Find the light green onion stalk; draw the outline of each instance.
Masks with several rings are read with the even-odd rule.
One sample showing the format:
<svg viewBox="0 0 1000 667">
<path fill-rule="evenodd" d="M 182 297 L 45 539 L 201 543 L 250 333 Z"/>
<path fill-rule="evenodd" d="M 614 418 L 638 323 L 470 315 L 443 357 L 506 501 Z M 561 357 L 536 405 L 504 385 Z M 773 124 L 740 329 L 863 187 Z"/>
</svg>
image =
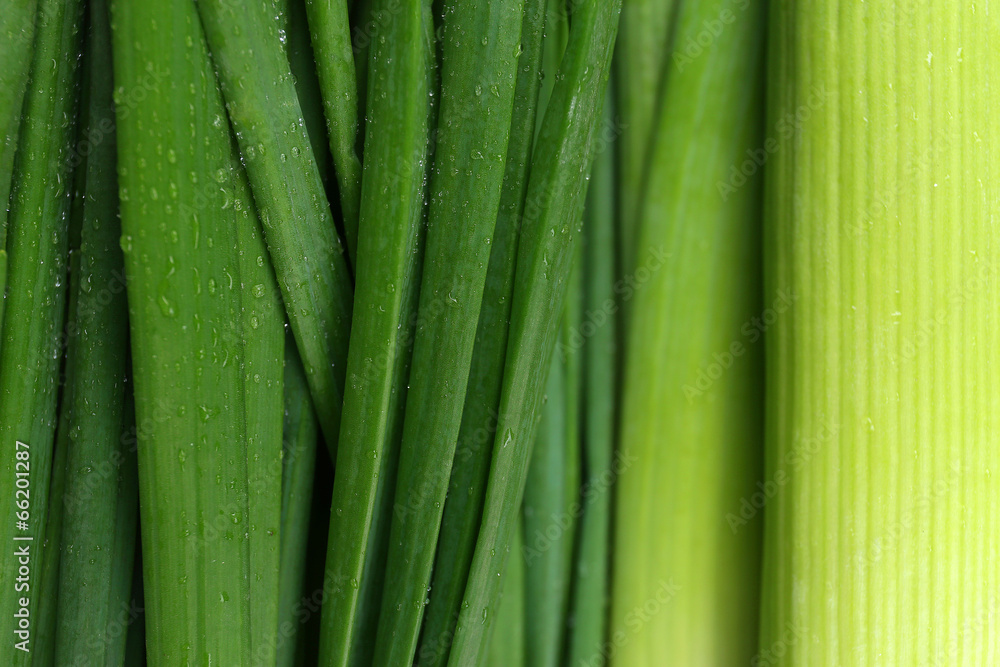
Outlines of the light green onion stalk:
<svg viewBox="0 0 1000 667">
<path fill-rule="evenodd" d="M 709 45 L 683 65 L 674 59 L 662 102 L 633 270 L 622 280 L 630 315 L 622 401 L 613 595 L 609 644 L 600 652 L 615 665 L 623 667 L 748 664 L 756 649 L 761 519 L 735 527 L 724 518 L 757 490 L 762 432 L 762 346 L 748 325 L 760 313 L 759 238 L 760 179 L 750 179 L 729 191 L 721 186 L 763 141 L 761 130 L 764 5 L 733 0 L 719 3 L 686 2 L 680 9 L 677 44 L 717 24 Z"/>
<path fill-rule="evenodd" d="M 621 178 L 618 184 L 620 215 L 618 230 L 621 271 L 626 273 L 633 268 L 639 221 L 638 216 L 651 156 L 662 87 L 674 69 L 670 50 L 679 0 L 624 0 L 622 8 L 619 37 L 615 57 L 615 89 L 623 137 L 616 151 L 620 159 Z"/>
<path fill-rule="evenodd" d="M 1000 123 L 994 82 L 999 63 L 1000 17 L 981 2 L 922 3 L 817 1 L 806 4 L 784 0 L 772 3 L 769 126 L 791 125 L 795 137 L 769 159 L 766 225 L 767 292 L 794 294 L 795 307 L 776 321 L 768 341 L 767 483 L 778 487 L 768 502 L 760 663 L 774 665 L 993 665 L 1000 659 L 997 509 L 1000 505 L 1000 486 L 992 477 L 1000 465 L 997 416 L 1000 409 L 998 328 L 997 139 Z"/>
</svg>

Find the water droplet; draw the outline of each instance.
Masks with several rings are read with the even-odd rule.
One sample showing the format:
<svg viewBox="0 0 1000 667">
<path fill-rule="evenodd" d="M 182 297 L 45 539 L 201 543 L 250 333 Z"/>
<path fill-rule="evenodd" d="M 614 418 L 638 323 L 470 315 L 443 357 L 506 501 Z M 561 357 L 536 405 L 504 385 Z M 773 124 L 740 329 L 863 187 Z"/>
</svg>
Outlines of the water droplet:
<svg viewBox="0 0 1000 667">
<path fill-rule="evenodd" d="M 176 317 L 176 309 L 174 303 L 168 298 L 166 294 L 162 293 L 159 296 L 158 303 L 161 313 L 166 317 Z"/>
</svg>

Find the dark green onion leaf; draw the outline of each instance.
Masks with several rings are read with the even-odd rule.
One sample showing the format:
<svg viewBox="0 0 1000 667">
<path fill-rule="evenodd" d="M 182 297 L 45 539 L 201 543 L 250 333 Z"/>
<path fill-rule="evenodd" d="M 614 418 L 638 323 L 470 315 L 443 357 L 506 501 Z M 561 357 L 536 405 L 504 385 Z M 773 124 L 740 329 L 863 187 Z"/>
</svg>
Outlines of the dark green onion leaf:
<svg viewBox="0 0 1000 667">
<path fill-rule="evenodd" d="M 584 200 L 586 180 L 616 32 L 620 3 L 586 0 L 576 6 L 568 44 L 536 144 L 526 203 L 538 207 L 538 217 L 525 220 L 518 255 L 513 306 L 497 432 L 482 522 L 448 665 L 478 664 L 484 655 L 516 514 L 522 497 L 533 436 L 551 356 L 558 331 L 553 325 L 562 312 Z"/>
</svg>

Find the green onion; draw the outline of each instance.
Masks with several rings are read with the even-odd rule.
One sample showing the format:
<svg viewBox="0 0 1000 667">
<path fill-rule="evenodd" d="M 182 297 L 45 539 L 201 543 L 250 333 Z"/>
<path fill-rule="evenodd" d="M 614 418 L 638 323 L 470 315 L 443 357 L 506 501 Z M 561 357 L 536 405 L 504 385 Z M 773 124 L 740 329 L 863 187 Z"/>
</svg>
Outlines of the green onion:
<svg viewBox="0 0 1000 667">
<path fill-rule="evenodd" d="M 511 531 L 520 503 L 543 388 L 557 332 L 551 324 L 562 312 L 567 276 L 573 259 L 577 225 L 582 216 L 583 196 L 598 116 L 593 111 L 600 107 L 615 37 L 620 3 L 585 0 L 576 7 L 568 44 L 540 130 L 526 200 L 537 212 L 537 217 L 527 218 L 521 234 L 510 329 L 496 439 L 482 522 L 448 665 L 478 664 L 485 654 L 491 620 L 491 606 L 495 603 L 509 547 Z"/>
<path fill-rule="evenodd" d="M 516 79 L 523 0 L 500 0 L 488 3 L 445 3 L 442 33 L 442 87 L 419 310 L 407 400 L 384 589 L 374 665 L 412 664 L 416 650 L 449 480 L 458 438 L 493 234 L 500 204 Z M 480 41 L 467 38 L 471 32 L 483 35 Z"/>
<path fill-rule="evenodd" d="M 0 17 L 0 34 L 3 38 L 4 48 L 0 50 L 0 133 L 0 199 L 0 251 L 5 247 L 8 207 L 15 156 L 20 128 L 22 124 L 22 109 L 31 66 L 36 26 L 37 0 L 5 0 Z"/>
<path fill-rule="evenodd" d="M 236 183 L 235 207 L 239 216 L 236 226 L 240 276 L 243 375 L 248 487 L 250 593 L 252 601 L 252 630 L 255 643 L 253 661 L 269 664 L 276 662 L 281 546 L 280 531 L 282 506 L 283 378 L 285 339 L 284 329 L 285 319 L 276 278 L 271 264 L 245 173 L 237 167 L 234 171 Z M 234 163 L 239 162 L 234 149 Z"/>
<path fill-rule="evenodd" d="M 525 586 L 525 636 L 526 664 L 539 667 L 554 667 L 560 664 L 567 619 L 573 556 L 575 517 L 570 510 L 578 490 L 573 478 L 571 461 L 578 457 L 572 450 L 580 445 L 571 435 L 571 392 L 567 358 L 557 353 L 552 359 L 545 392 L 546 396 L 529 466 L 523 503 L 525 543 L 523 552 L 513 554 L 514 560 L 523 559 Z"/>
<path fill-rule="evenodd" d="M 370 79 L 365 146 L 365 175 L 362 183 L 353 331 L 348 360 L 348 378 L 331 508 L 328 552 L 324 585 L 329 587 L 321 618 L 320 665 L 371 665 L 380 603 L 404 408 L 422 253 L 426 167 L 429 134 L 433 45 L 429 2 L 399 4 L 391 0 L 379 0 L 373 10 L 381 30 L 370 52 L 371 63 L 377 63 L 381 75 Z"/>
<path fill-rule="evenodd" d="M 613 471 L 616 381 L 616 306 L 614 288 L 615 244 L 615 162 L 612 147 L 605 144 L 594 160 L 583 229 L 584 316 L 579 322 L 576 335 L 569 338 L 569 353 L 582 354 L 583 372 L 583 460 L 584 479 L 578 501 L 581 511 L 572 604 L 568 664 L 574 667 L 593 664 L 594 656 L 600 655 L 606 637 L 609 590 L 611 487 Z M 603 117 L 606 128 L 615 120 L 613 99 L 606 97 Z M 578 340 L 583 337 L 581 353 Z"/>
<path fill-rule="evenodd" d="M 83 158 L 84 164 L 74 170 L 68 234 L 69 242 L 69 283 L 64 334 L 66 340 L 61 393 L 59 400 L 59 414 L 52 457 L 48 503 L 41 565 L 39 597 L 36 615 L 34 639 L 36 643 L 32 665 L 46 666 L 54 664 L 60 581 L 60 571 L 69 446 L 77 369 L 78 340 L 75 335 L 78 330 L 77 306 L 80 289 L 80 244 L 85 198 L 86 166 L 87 158 Z M 85 110 L 80 116 L 85 125 L 80 129 L 89 130 L 89 113 Z M 90 67 L 84 67 L 84 86 L 89 89 Z M 88 105 L 88 95 L 81 95 L 80 105 Z"/>
<path fill-rule="evenodd" d="M 546 110 L 554 88 L 559 67 L 567 45 L 569 29 L 569 19 L 567 5 L 560 0 L 545 0 L 544 37 L 542 43 L 542 48 L 540 68 L 541 81 L 536 110 L 535 139 L 541 130 L 541 122 Z"/>
<path fill-rule="evenodd" d="M 523 543 L 523 528 L 520 524 L 514 527 L 511 537 L 511 551 L 514 555 L 510 562 L 502 587 L 502 594 L 499 601 L 495 629 L 489 647 L 485 662 L 487 667 L 520 667 L 525 664 L 525 596 L 524 563 L 522 555 Z"/>
<path fill-rule="evenodd" d="M 52 456 L 51 472 L 49 484 L 49 498 L 39 579 L 39 598 L 35 620 L 36 627 L 32 639 L 36 644 L 33 650 L 33 666 L 53 666 L 54 662 L 59 591 L 60 548 L 64 527 L 64 510 L 62 500 L 64 496 L 67 473 L 67 454 L 66 439 L 63 429 L 68 426 L 68 419 L 63 419 L 61 414 Z"/>
<path fill-rule="evenodd" d="M 328 447 L 334 452 L 339 431 L 352 303 L 351 278 L 304 124 L 288 61 L 269 3 L 232 4 L 227 0 L 199 0 L 198 7 L 226 101 L 226 108 L 237 137 L 261 220 L 288 316 L 310 384 L 312 395 Z"/>
<path fill-rule="evenodd" d="M 358 110 L 357 115 L 359 138 L 363 139 L 366 134 L 366 111 L 368 107 L 368 70 L 370 54 L 370 47 L 372 40 L 377 39 L 377 25 L 374 21 L 374 14 L 375 0 L 351 0 L 350 15 L 350 25 L 351 45 L 354 55 L 356 81 L 357 105 Z M 362 157 L 363 141 L 359 140 L 358 145 L 359 151 L 357 156 Z"/>
<path fill-rule="evenodd" d="M 323 101 L 320 95 L 319 78 L 316 74 L 316 59 L 309 34 L 309 24 L 306 18 L 306 0 L 276 0 L 283 22 L 285 52 L 299 102 L 309 139 L 320 177 L 326 185 L 330 176 L 330 151 L 326 136 L 326 120 L 323 116 Z"/>
<path fill-rule="evenodd" d="M 308 391 L 308 384 L 292 339 L 286 343 L 284 403 L 285 408 L 284 429 L 284 454 L 282 474 L 282 492 L 280 590 L 278 634 L 278 666 L 289 667 L 295 665 L 295 656 L 301 625 L 296 606 L 306 592 L 304 588 L 309 541 L 309 531 L 318 441 L 318 424 Z"/>
<path fill-rule="evenodd" d="M 525 544 L 520 557 L 524 559 L 525 583 L 525 628 L 526 664 L 553 667 L 563 663 L 563 652 L 569 620 L 568 616 L 577 526 L 581 444 L 580 439 L 580 356 L 572 344 L 581 320 L 580 254 L 583 244 L 577 244 L 567 291 L 557 352 L 552 358 L 539 425 L 531 455 L 523 501 Z"/>
<path fill-rule="evenodd" d="M 417 663 L 423 667 L 440 667 L 445 664 L 476 542 L 495 434 L 495 420 L 500 398 L 520 226 L 523 213 L 535 127 L 546 0 L 526 0 L 521 28 L 521 54 L 519 58 L 505 173 L 487 273 L 454 463 L 440 531 L 431 588 L 432 593 L 425 615 L 422 643 L 417 655 Z"/>
<path fill-rule="evenodd" d="M 794 129 L 794 141 L 786 141 L 767 163 L 766 297 L 791 301 L 768 329 L 767 468 L 764 484 L 781 488 L 768 499 L 760 656 L 774 663 L 819 665 L 866 664 L 986 665 L 996 662 L 997 548 L 995 529 L 1000 494 L 991 474 L 998 466 L 996 361 L 997 263 L 995 216 L 996 161 L 992 150 L 997 124 L 992 81 L 997 62 L 998 19 L 979 4 L 906 4 L 883 1 L 773 4 L 768 127 Z"/>
<path fill-rule="evenodd" d="M 80 163 L 73 170 L 68 236 L 69 266 L 66 316 L 62 340 L 63 365 L 61 372 L 61 389 L 52 464 L 40 579 L 40 594 L 35 618 L 34 649 L 33 665 L 54 665 L 61 556 L 69 442 L 75 385 L 78 332 L 77 304 L 80 291 L 80 248 L 83 222 L 88 158 L 75 153 L 69 159 Z M 79 102 L 81 108 L 80 125 L 77 129 L 77 152 L 85 135 L 90 129 L 89 97 L 91 69 L 86 58 L 82 63 L 82 89 Z"/>
<path fill-rule="evenodd" d="M 315 66 L 319 78 L 331 152 L 338 183 L 348 251 L 352 262 L 356 262 L 361 188 L 361 164 L 356 153 L 358 122 L 357 82 L 349 28 L 347 0 L 305 0 L 309 26 L 315 55 Z"/>
<path fill-rule="evenodd" d="M 7 0 L 0 15 L 0 35 L 5 43 L 0 52 L 0 327 L 2 327 L 7 283 L 7 255 L 6 246 L 8 215 L 15 157 L 22 120 L 22 108 L 32 60 L 36 24 L 37 0 Z"/>
<path fill-rule="evenodd" d="M 761 144 L 763 5 L 732 0 L 720 6 L 685 2 L 679 17 L 677 47 L 718 22 L 718 35 L 696 60 L 671 72 L 659 116 L 634 264 L 620 431 L 624 469 L 618 478 L 614 597 L 611 616 L 611 636 L 625 637 L 616 646 L 615 664 L 749 664 L 757 646 L 760 522 L 734 531 L 724 517 L 757 491 L 761 442 L 762 349 L 744 328 L 760 311 L 759 226 L 760 178 L 727 195 L 718 186 Z"/>
<path fill-rule="evenodd" d="M 86 135 L 81 144 L 88 147 L 85 184 L 79 251 L 75 253 L 71 272 L 70 349 L 67 355 L 67 384 L 63 397 L 63 414 L 68 416 L 68 437 L 56 445 L 66 450 L 65 492 L 58 500 L 64 512 L 61 539 L 56 634 L 52 642 L 56 665 L 87 661 L 93 664 L 120 664 L 125 650 L 125 634 L 113 634 L 113 621 L 130 599 L 135 548 L 137 508 L 135 458 L 121 437 L 133 417 L 125 412 L 128 330 L 118 211 L 110 30 L 105 2 L 93 2 L 89 7 L 90 25 L 87 56 L 88 102 Z"/>
<path fill-rule="evenodd" d="M 14 174 L 7 246 L 10 256 L 7 316 L 3 324 L 3 347 L 0 351 L 0 438 L 5 454 L 0 466 L 0 492 L 13 505 L 0 529 L 0 536 L 8 547 L 0 559 L 0 570 L 11 578 L 23 564 L 28 571 L 24 587 L 16 590 L 12 577 L 8 593 L 0 597 L 0 613 L 9 632 L 0 646 L 0 663 L 14 667 L 30 664 L 40 628 L 32 623 L 45 621 L 38 614 L 43 591 L 44 541 L 55 430 L 61 337 L 66 308 L 65 295 L 71 175 L 68 157 L 75 131 L 77 66 L 82 3 L 48 0 L 41 2 L 29 84 L 24 103 L 24 119 Z"/>
<path fill-rule="evenodd" d="M 276 623 L 277 548 L 280 493 L 255 488 L 248 477 L 280 453 L 281 404 L 268 406 L 268 414 L 251 414 L 263 393 L 281 395 L 280 364 L 264 355 L 268 348 L 279 354 L 283 343 L 266 277 L 267 263 L 260 242 L 252 243 L 256 220 L 246 183 L 234 156 L 223 104 L 193 3 L 144 4 L 126 0 L 112 0 L 114 72 L 118 88 L 119 169 L 124 253 L 128 287 L 137 416 L 148 654 L 151 665 L 200 664 L 249 664 L 254 656 L 273 652 Z M 275 573 L 250 570 L 262 558 L 274 563 Z M 253 333 L 252 317 L 268 317 Z M 247 369 L 274 376 L 246 377 Z"/>
<path fill-rule="evenodd" d="M 677 13 L 684 2 L 677 0 L 630 0 L 623 3 L 616 57 L 616 80 L 618 108 L 624 130 L 619 148 L 621 176 L 619 180 L 621 217 L 617 228 L 621 247 L 619 260 L 621 273 L 628 274 L 633 271 L 639 232 L 639 218 L 646 189 L 653 141 L 657 131 L 657 118 L 663 88 L 673 75 L 678 74 L 675 64 L 679 60 L 670 58 Z M 714 5 L 717 14 L 723 7 Z"/>
<path fill-rule="evenodd" d="M 319 81 L 317 76 L 315 54 L 313 49 L 307 20 L 305 0 L 281 0 L 282 17 L 285 21 L 285 48 L 308 135 L 318 169 L 324 184 L 328 182 L 330 166 L 330 159 L 327 136 L 327 132 Z"/>
</svg>

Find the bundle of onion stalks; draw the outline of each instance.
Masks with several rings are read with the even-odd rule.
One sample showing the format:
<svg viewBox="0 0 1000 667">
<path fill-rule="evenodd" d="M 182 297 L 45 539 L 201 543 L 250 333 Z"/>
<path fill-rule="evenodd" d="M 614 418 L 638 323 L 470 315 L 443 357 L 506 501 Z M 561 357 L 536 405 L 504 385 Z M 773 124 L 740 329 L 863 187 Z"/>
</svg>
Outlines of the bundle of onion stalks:
<svg viewBox="0 0 1000 667">
<path fill-rule="evenodd" d="M 477 664 L 487 658 L 510 554 L 521 535 L 521 499 L 568 293 L 580 295 L 573 281 L 591 162 L 596 151 L 621 2 L 585 0 L 562 12 L 542 2 L 312 1 L 4 0 L 0 10 L 3 217 L 0 257 L 4 290 L 0 369 L 1 490 L 4 500 L 0 665 L 118 665 Z"/>
<path fill-rule="evenodd" d="M 1000 663 L 998 441 L 996 191 L 994 79 L 1000 22 L 976 1 L 688 0 L 0 0 L 0 503 L 0 665 L 419 667 L 985 665 Z"/>
</svg>

